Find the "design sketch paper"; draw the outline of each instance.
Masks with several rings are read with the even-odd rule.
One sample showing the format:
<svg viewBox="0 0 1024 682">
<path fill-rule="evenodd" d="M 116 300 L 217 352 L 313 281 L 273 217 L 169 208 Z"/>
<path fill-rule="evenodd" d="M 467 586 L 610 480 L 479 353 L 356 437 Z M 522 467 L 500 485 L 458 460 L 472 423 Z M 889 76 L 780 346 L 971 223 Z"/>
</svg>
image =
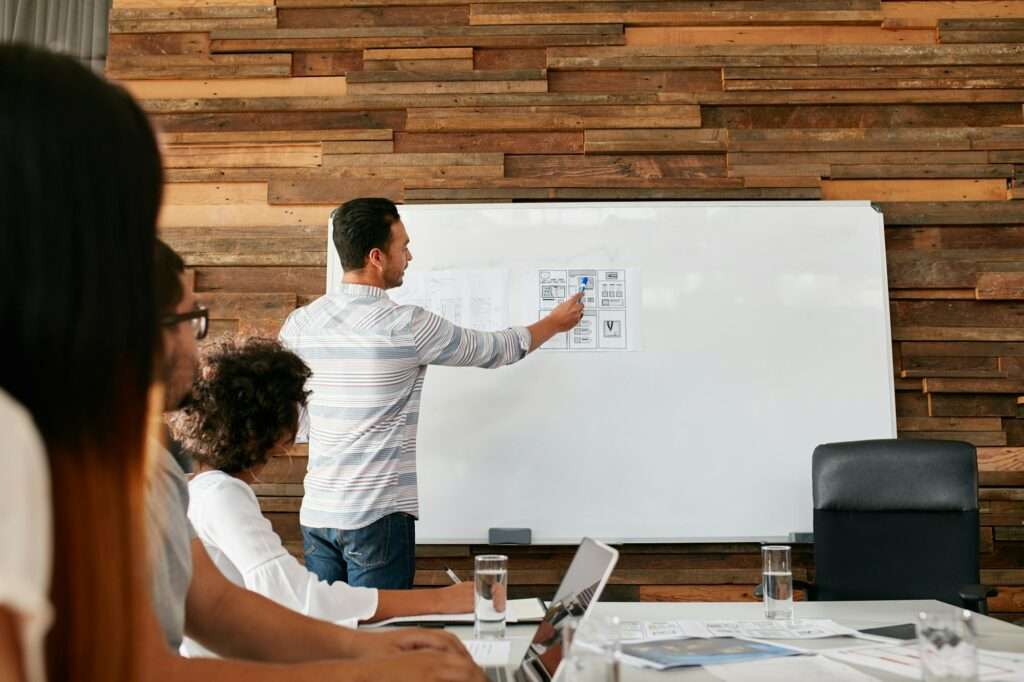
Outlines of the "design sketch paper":
<svg viewBox="0 0 1024 682">
<path fill-rule="evenodd" d="M 403 285 L 389 293 L 392 300 L 403 305 L 416 305 L 435 313 L 461 327 L 485 331 L 495 331 L 509 326 L 508 298 L 509 286 L 509 276 L 507 270 L 449 270 L 445 271 L 406 272 Z"/>
<path fill-rule="evenodd" d="M 636 322 L 629 317 L 638 315 L 639 311 L 635 309 L 630 310 L 630 292 L 627 287 L 636 286 L 630 271 L 622 269 L 576 268 L 544 268 L 537 271 L 537 299 L 538 319 L 542 318 L 562 302 L 583 290 L 584 315 L 579 325 L 568 333 L 558 334 L 541 347 L 546 350 L 589 351 L 620 351 L 636 349 L 630 338 L 630 325 Z"/>
</svg>

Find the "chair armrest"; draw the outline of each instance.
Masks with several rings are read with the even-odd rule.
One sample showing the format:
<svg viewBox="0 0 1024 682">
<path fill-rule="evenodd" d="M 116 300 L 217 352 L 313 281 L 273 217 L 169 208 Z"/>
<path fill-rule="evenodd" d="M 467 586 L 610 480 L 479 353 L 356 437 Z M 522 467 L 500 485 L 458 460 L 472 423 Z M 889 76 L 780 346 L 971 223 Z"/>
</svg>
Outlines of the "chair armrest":
<svg viewBox="0 0 1024 682">
<path fill-rule="evenodd" d="M 812 601 L 815 599 L 814 595 L 816 591 L 816 586 L 812 583 L 794 578 L 793 583 L 793 590 L 804 590 L 807 594 L 808 600 Z M 764 587 L 762 582 L 757 585 L 753 591 L 753 596 L 757 599 L 763 599 L 764 595 Z"/>
<path fill-rule="evenodd" d="M 958 592 L 960 597 L 963 602 L 965 607 L 977 613 L 987 615 L 988 611 L 987 604 L 987 598 L 998 596 L 998 590 L 989 586 L 976 584 L 961 586 Z"/>
</svg>

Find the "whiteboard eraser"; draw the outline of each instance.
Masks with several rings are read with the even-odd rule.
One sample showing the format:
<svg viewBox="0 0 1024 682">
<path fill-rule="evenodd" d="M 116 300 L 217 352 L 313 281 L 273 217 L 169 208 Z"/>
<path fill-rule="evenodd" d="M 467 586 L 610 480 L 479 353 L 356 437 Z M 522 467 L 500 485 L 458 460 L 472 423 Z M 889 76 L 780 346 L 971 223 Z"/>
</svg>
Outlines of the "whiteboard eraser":
<svg viewBox="0 0 1024 682">
<path fill-rule="evenodd" d="M 530 528 L 490 528 L 488 532 L 488 540 L 489 544 L 518 544 L 527 545 L 531 544 L 532 538 L 532 532 Z"/>
</svg>

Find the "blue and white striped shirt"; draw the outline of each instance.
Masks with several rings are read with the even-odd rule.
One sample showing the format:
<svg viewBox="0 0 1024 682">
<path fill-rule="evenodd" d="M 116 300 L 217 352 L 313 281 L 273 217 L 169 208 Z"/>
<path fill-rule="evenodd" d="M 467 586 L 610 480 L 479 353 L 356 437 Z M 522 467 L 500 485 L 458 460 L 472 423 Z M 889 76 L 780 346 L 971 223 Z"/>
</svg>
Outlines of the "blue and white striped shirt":
<svg viewBox="0 0 1024 682">
<path fill-rule="evenodd" d="M 465 329 L 417 306 L 395 304 L 382 288 L 344 283 L 338 293 L 326 295 L 290 314 L 280 333 L 280 340 L 307 363 L 313 372 L 308 384 L 309 458 L 299 522 L 308 527 L 360 529 L 395 511 L 418 516 L 416 441 L 420 400 L 427 364 L 494 368 L 516 362 L 527 354 L 532 338 L 524 326 L 491 333 Z"/>
</svg>

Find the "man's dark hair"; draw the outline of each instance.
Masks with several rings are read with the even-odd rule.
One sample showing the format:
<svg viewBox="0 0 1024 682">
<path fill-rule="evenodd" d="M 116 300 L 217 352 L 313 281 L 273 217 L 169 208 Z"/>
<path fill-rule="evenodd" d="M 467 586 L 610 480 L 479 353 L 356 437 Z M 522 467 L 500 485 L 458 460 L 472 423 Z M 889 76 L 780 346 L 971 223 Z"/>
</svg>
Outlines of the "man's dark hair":
<svg viewBox="0 0 1024 682">
<path fill-rule="evenodd" d="M 309 392 L 304 387 L 312 372 L 299 357 L 286 349 L 277 340 L 262 338 L 224 340 L 213 345 L 205 352 L 200 377 L 193 385 L 190 398 L 179 412 L 171 418 L 171 427 L 174 435 L 191 454 L 194 460 L 230 474 L 235 474 L 267 461 L 271 448 L 285 435 L 296 433 L 298 426 L 299 407 L 305 405 Z"/>
<path fill-rule="evenodd" d="M 344 271 L 360 270 L 365 266 L 370 251 L 375 248 L 385 250 L 389 244 L 391 233 L 391 225 L 400 219 L 396 204 L 385 198 L 356 198 L 345 203 L 331 213 L 332 237 Z"/>
<path fill-rule="evenodd" d="M 184 292 L 180 277 L 185 271 L 185 265 L 183 259 L 169 246 L 158 238 L 156 245 L 154 260 L 154 277 L 156 310 L 159 316 L 172 313 L 184 298 Z"/>
</svg>

